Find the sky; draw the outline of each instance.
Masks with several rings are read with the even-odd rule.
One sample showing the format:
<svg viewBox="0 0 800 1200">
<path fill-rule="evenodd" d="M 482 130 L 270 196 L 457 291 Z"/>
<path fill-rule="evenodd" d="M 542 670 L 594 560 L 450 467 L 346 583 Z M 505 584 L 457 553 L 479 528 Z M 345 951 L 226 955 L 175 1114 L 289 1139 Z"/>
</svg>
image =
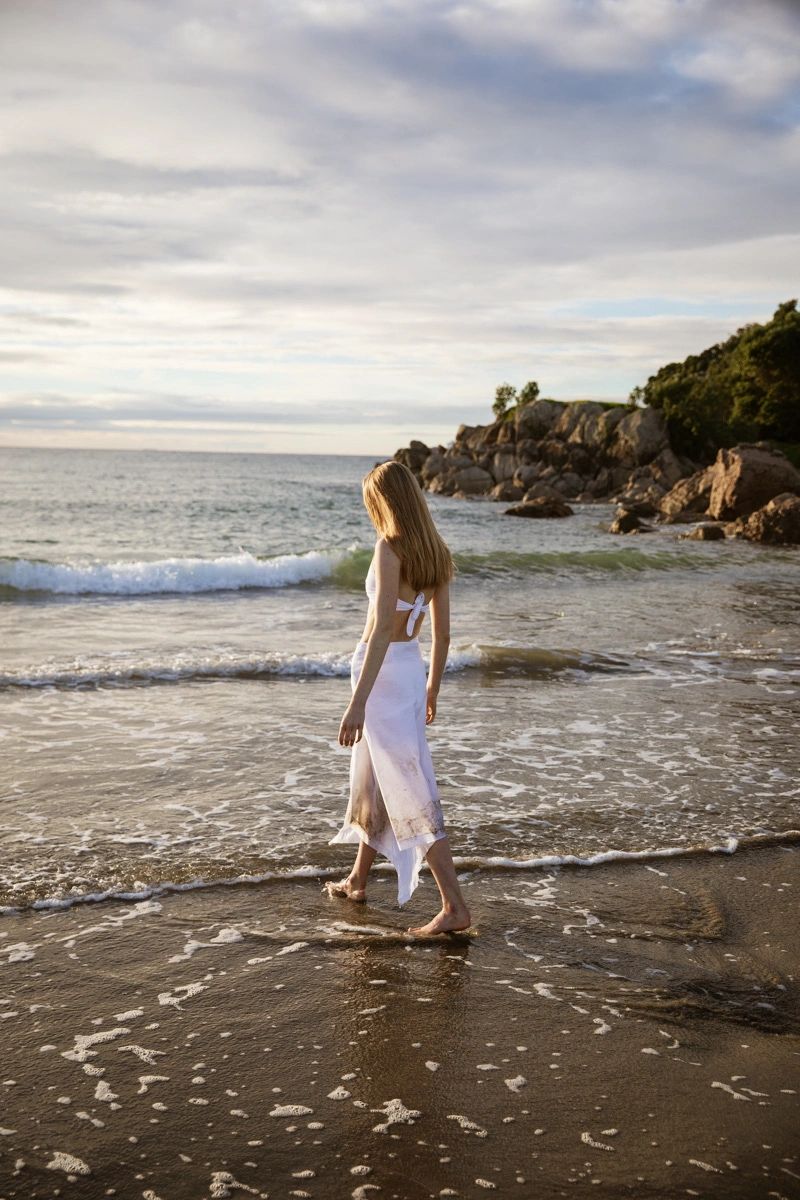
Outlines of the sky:
<svg viewBox="0 0 800 1200">
<path fill-rule="evenodd" d="M 145 0 L 2 0 L 0 15 L 0 445 L 389 455 L 412 438 L 447 444 L 459 424 L 490 421 L 495 386 L 536 380 L 545 397 L 620 400 L 664 364 L 697 352 L 800 293 L 800 2 L 771 0 Z"/>
</svg>

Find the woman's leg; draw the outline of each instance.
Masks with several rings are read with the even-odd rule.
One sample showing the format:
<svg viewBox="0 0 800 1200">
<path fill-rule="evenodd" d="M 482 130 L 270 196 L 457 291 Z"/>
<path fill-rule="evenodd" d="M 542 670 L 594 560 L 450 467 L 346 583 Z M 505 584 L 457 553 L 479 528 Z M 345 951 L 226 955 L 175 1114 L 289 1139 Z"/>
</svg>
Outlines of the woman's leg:
<svg viewBox="0 0 800 1200">
<path fill-rule="evenodd" d="M 360 842 L 355 861 L 349 877 L 354 889 L 365 890 L 369 871 L 374 862 L 378 852 L 362 839 Z"/>
<path fill-rule="evenodd" d="M 330 894 L 362 902 L 366 900 L 366 888 L 368 873 L 377 855 L 377 851 L 362 839 L 359 846 L 354 864 L 348 877 L 340 882 L 326 885 Z"/>
<path fill-rule="evenodd" d="M 442 897 L 442 909 L 430 922 L 420 927 L 409 927 L 408 931 L 417 934 L 433 934 L 466 929 L 470 925 L 471 917 L 459 885 L 447 837 L 436 840 L 428 849 L 426 857 Z"/>
</svg>

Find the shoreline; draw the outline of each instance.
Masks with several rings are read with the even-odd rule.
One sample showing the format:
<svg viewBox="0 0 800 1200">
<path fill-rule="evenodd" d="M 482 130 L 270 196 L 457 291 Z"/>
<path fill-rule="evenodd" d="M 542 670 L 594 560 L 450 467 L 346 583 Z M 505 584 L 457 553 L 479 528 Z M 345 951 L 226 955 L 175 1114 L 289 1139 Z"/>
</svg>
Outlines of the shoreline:
<svg viewBox="0 0 800 1200">
<path fill-rule="evenodd" d="M 647 862 L 654 859 L 725 854 L 730 855 L 752 848 L 784 845 L 789 846 L 800 841 L 800 829 L 729 836 L 724 844 L 708 845 L 674 846 L 643 850 L 623 850 L 611 849 L 588 855 L 544 855 L 528 859 L 514 859 L 495 856 L 453 855 L 453 861 L 459 871 L 522 872 L 550 867 L 584 869 L 612 863 Z M 102 892 L 40 899 L 22 907 L 0 905 L 0 919 L 18 917 L 33 912 L 64 912 L 74 907 L 112 903 L 137 903 L 151 899 L 203 890 L 256 887 L 304 879 L 328 879 L 341 873 L 341 866 L 308 866 L 218 879 L 196 879 L 179 882 L 167 881 L 137 890 L 111 889 Z M 380 874 L 394 871 L 392 864 L 381 860 L 374 864 L 371 872 Z M 423 861 L 420 872 L 430 877 L 430 867 Z"/>
<path fill-rule="evenodd" d="M 797 1068 L 800 1063 L 800 932 L 796 918 L 800 848 L 784 844 L 742 847 L 733 854 L 684 854 L 652 861 L 599 863 L 590 871 L 558 867 L 467 873 L 463 883 L 475 921 L 472 936 L 413 940 L 401 930 L 434 907 L 435 887 L 428 875 L 405 909 L 396 909 L 391 871 L 375 875 L 367 908 L 325 898 L 315 878 L 181 892 L 149 900 L 20 913 L 2 924 L 4 1069 L 0 1169 L 3 1200 L 48 1200 L 57 1193 L 89 1200 L 109 1195 L 164 1200 L 269 1195 L 423 1198 L 433 1195 L 604 1196 L 794 1197 L 800 1195 Z"/>
</svg>

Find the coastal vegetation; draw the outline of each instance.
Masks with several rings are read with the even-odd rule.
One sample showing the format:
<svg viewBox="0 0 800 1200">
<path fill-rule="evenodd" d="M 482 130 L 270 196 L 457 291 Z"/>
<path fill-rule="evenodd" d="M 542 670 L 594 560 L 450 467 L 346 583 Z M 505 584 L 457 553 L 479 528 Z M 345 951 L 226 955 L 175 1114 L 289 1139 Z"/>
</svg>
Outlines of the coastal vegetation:
<svg viewBox="0 0 800 1200">
<path fill-rule="evenodd" d="M 748 323 L 726 340 L 680 362 L 667 364 L 650 377 L 644 386 L 633 388 L 630 402 L 662 411 L 674 449 L 702 462 L 711 462 L 720 448 L 733 446 L 736 442 L 766 440 L 780 447 L 790 460 L 800 461 L 800 316 L 795 299 L 780 304 L 769 323 Z"/>
<path fill-rule="evenodd" d="M 496 419 L 511 418 L 516 408 L 534 401 L 538 398 L 540 390 L 537 382 L 529 380 L 519 392 L 511 383 L 504 383 L 497 386 L 495 393 L 495 398 L 492 409 Z"/>
<path fill-rule="evenodd" d="M 650 376 L 644 385 L 634 387 L 629 396 L 629 407 L 648 407 L 662 411 L 673 449 L 703 463 L 712 462 L 718 450 L 743 441 L 767 441 L 781 449 L 791 461 L 800 467 L 800 315 L 795 298 L 780 304 L 768 323 L 748 323 L 725 340 L 679 362 L 669 363 Z M 497 420 L 514 420 L 519 408 L 536 400 L 540 394 L 538 382 L 530 381 L 519 390 L 507 381 L 496 388 L 492 411 Z M 605 409 L 616 407 L 615 402 L 597 402 Z"/>
</svg>

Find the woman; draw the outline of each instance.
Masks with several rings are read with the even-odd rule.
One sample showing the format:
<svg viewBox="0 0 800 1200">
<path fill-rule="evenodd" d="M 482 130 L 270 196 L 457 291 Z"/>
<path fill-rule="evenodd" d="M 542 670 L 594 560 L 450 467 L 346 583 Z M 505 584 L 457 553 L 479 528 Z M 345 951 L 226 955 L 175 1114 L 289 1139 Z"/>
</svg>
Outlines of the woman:
<svg viewBox="0 0 800 1200">
<path fill-rule="evenodd" d="M 451 554 L 436 529 L 418 483 L 406 466 L 394 461 L 377 465 L 363 480 L 363 499 L 379 538 L 365 584 L 370 603 L 364 634 L 354 653 L 351 666 L 352 698 L 339 726 L 339 745 L 353 747 L 350 771 L 350 796 L 343 825 L 331 842 L 359 842 L 354 866 L 346 880 L 326 885 L 329 894 L 365 903 L 368 872 L 379 852 L 392 861 L 398 874 L 398 904 L 405 904 L 417 886 L 422 859 L 426 857 L 441 894 L 442 909 L 429 923 L 407 931 L 426 936 L 467 929 L 471 918 L 459 886 L 444 825 L 425 729 L 435 718 L 438 693 L 449 646 L 449 583 L 454 570 Z M 427 684 L 418 636 L 425 611 L 431 610 L 432 648 Z"/>
</svg>

